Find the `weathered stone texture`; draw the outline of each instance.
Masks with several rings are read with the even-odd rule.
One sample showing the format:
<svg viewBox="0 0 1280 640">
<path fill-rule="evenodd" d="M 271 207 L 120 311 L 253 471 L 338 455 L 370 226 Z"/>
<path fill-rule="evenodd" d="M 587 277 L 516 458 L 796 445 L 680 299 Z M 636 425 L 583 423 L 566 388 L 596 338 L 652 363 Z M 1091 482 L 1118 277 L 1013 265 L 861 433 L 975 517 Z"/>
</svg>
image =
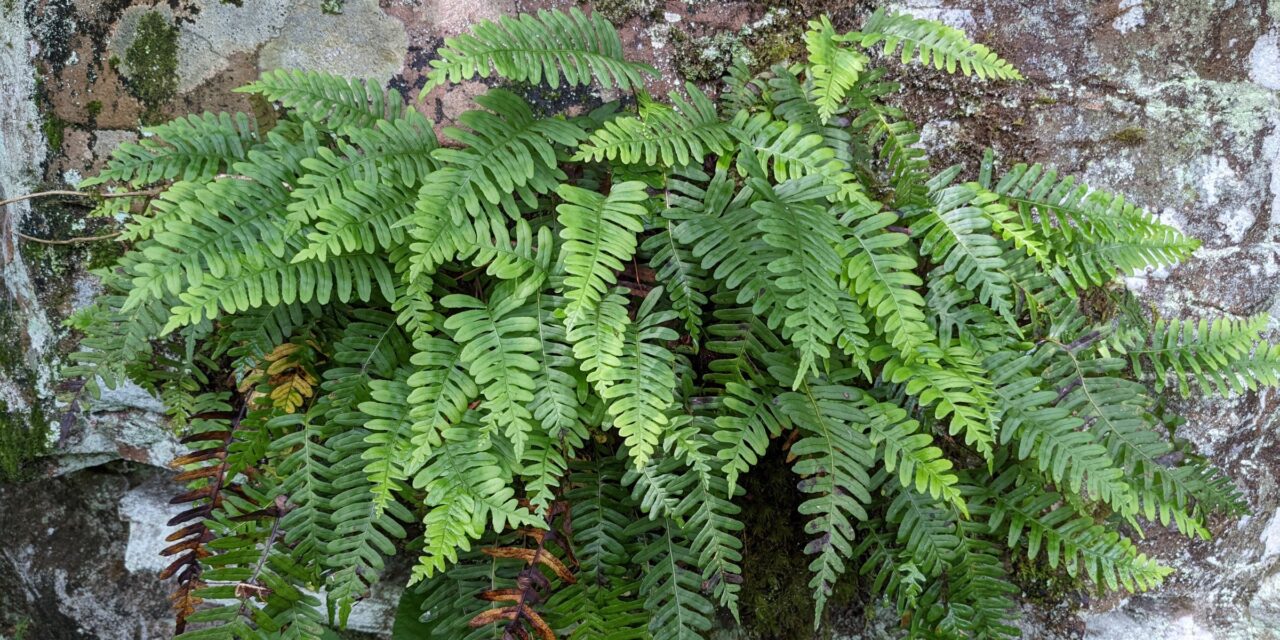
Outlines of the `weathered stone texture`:
<svg viewBox="0 0 1280 640">
<path fill-rule="evenodd" d="M 1134 275 L 1128 283 L 1167 316 L 1280 311 L 1280 0 L 898 0 L 890 6 L 958 26 L 1012 60 L 1028 78 L 1023 84 L 994 86 L 920 70 L 905 73 L 900 105 L 925 125 L 923 144 L 938 165 L 976 160 L 983 147 L 992 146 L 1003 163 L 1046 161 L 1103 188 L 1118 190 L 1205 243 L 1194 261 L 1172 270 Z M 148 116 L 136 75 L 124 63 L 143 15 L 155 11 L 178 28 L 176 96 L 158 108 L 164 117 L 202 110 L 250 110 L 248 99 L 229 90 L 251 80 L 259 70 L 282 65 L 376 78 L 415 99 L 434 48 L 477 20 L 550 6 L 571 6 L 570 0 L 347 0 L 340 15 L 323 13 L 320 0 L 176 0 L 156 5 L 140 0 L 0 0 L 0 197 L 86 176 Z M 90 421 L 53 424 L 56 451 L 46 468 L 57 477 L 0 488 L 0 636 L 27 616 L 36 638 L 159 638 L 167 633 L 163 590 L 154 584 L 158 523 L 164 516 L 164 474 L 154 471 L 176 446 L 159 420 L 154 399 L 125 392 L 94 406 Z M 1230 472 L 1246 492 L 1253 514 L 1237 522 L 1217 522 L 1212 541 L 1191 543 L 1152 526 L 1143 547 L 1181 570 L 1164 588 L 1144 596 L 1089 602 L 1080 612 L 1028 608 L 1027 637 L 1162 638 L 1280 638 L 1280 433 L 1274 419 L 1280 395 L 1268 391 L 1220 401 L 1175 402 L 1190 418 L 1181 433 Z M 628 50 L 664 73 L 650 88 L 657 95 L 680 85 L 681 77 L 712 78 L 735 57 L 770 63 L 803 50 L 795 36 L 806 15 L 828 10 L 839 25 L 854 26 L 872 3 L 858 1 L 604 0 L 597 4 L 619 23 Z M 49 254 L 37 262 L 13 231 L 56 228 L 24 203 L 9 208 L 0 220 L 0 327 L 14 327 L 16 335 L 1 337 L 0 397 L 8 408 L 57 417 L 55 366 L 67 340 L 59 319 L 92 297 L 93 283 L 64 263 L 56 278 L 32 270 L 51 268 Z M 487 84 L 479 81 L 428 94 L 417 107 L 439 122 L 454 119 Z M 384 631 L 391 592 L 352 617 L 363 630 Z M 864 637 L 883 637 L 890 624 L 864 630 Z M 54 279 L 74 286 L 41 287 Z"/>
</svg>

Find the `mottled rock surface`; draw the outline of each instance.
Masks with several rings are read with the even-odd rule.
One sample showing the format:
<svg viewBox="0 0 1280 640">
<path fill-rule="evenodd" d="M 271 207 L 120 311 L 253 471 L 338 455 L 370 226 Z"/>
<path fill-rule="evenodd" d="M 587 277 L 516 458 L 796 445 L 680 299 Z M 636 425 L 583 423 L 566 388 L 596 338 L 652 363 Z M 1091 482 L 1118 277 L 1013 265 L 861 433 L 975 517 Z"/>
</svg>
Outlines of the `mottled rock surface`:
<svg viewBox="0 0 1280 640">
<path fill-rule="evenodd" d="M 1043 161 L 1126 195 L 1205 243 L 1193 261 L 1166 272 L 1137 274 L 1128 281 L 1165 315 L 1280 313 L 1280 0 L 898 0 L 890 6 L 964 29 L 1014 62 L 1028 79 L 1016 85 L 989 85 L 928 72 L 906 73 L 900 105 L 926 125 L 923 144 L 939 166 L 975 159 L 989 145 L 1004 163 Z M 190 112 L 252 109 L 244 95 L 230 92 L 263 70 L 283 65 L 374 78 L 416 98 L 435 47 L 480 19 L 550 6 L 571 6 L 570 0 L 244 0 L 238 4 L 213 0 L 0 0 L 0 198 L 37 189 L 73 185 L 148 121 Z M 149 638 L 169 635 L 164 589 L 154 581 L 168 489 L 162 466 L 176 446 L 160 419 L 155 399 L 126 390 L 91 406 L 88 420 L 63 417 L 74 390 L 59 383 L 55 368 L 74 341 L 59 321 L 94 296 L 95 284 L 80 268 L 111 247 L 49 248 L 18 240 L 17 232 L 48 237 L 91 234 L 97 226 L 75 201 L 12 205 L 0 216 L 0 417 L 50 442 L 52 454 L 31 466 L 24 484 L 0 485 L 0 638 L 24 628 L 27 638 Z M 1175 402 L 1190 420 L 1181 432 L 1240 482 L 1253 512 L 1243 520 L 1216 522 L 1213 541 L 1191 543 L 1152 526 L 1143 548 L 1181 570 L 1163 588 L 1143 596 L 1094 600 L 1068 592 L 1065 604 L 1048 610 L 1037 596 L 1041 589 L 1062 601 L 1064 594 L 1029 582 L 1025 635 L 1035 638 L 1280 638 L 1280 433 L 1274 421 L 1280 394 L 1266 392 L 1220 401 Z M 840 26 L 853 27 L 874 3 L 865 1 L 600 0 L 595 6 L 617 23 L 632 57 L 652 63 L 664 74 L 649 87 L 659 95 L 688 79 L 705 83 L 739 57 L 764 65 L 796 54 L 803 47 L 796 37 L 806 17 L 827 10 Z M 155 78 L 128 65 L 130 49 L 165 45 L 144 39 L 143 17 L 155 13 L 150 23 L 177 29 L 174 57 L 155 67 L 175 69 L 173 78 Z M 455 118 L 486 85 L 474 82 L 427 95 L 417 107 L 439 122 Z M 384 632 L 395 591 L 390 585 L 353 614 L 353 627 Z M 843 615 L 848 637 L 893 637 L 890 617 L 867 625 L 860 610 Z"/>
</svg>

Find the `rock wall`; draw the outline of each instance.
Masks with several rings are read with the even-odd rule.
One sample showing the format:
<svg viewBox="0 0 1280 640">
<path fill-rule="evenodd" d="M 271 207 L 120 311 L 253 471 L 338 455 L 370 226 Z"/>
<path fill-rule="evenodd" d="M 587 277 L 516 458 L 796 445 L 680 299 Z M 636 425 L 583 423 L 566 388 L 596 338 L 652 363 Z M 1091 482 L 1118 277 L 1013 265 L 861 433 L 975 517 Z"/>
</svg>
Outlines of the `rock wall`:
<svg viewBox="0 0 1280 640">
<path fill-rule="evenodd" d="M 1205 243 L 1194 261 L 1173 270 L 1135 275 L 1128 283 L 1167 315 L 1280 313 L 1280 0 L 897 0 L 892 7 L 959 26 L 1015 63 L 1028 79 L 1016 85 L 990 85 L 918 71 L 905 76 L 899 104 L 925 125 L 924 144 L 938 165 L 975 160 L 983 147 L 994 147 L 1003 162 L 1047 161 L 1098 186 L 1119 191 Z M 84 219 L 81 203 L 73 201 L 10 204 L 0 221 L 0 449 L 48 450 L 47 455 L 13 470 L 24 483 L 0 485 L 0 638 L 151 638 L 169 634 L 163 591 L 154 580 L 166 495 L 164 464 L 175 448 L 152 398 L 128 388 L 90 406 L 87 420 L 66 411 L 77 395 L 54 375 L 60 358 L 75 342 L 59 321 L 93 296 L 96 285 L 82 267 L 113 256 L 110 242 L 58 248 L 20 238 L 91 235 L 103 222 Z M 141 125 L 188 112 L 253 109 L 234 89 L 268 67 L 296 67 L 370 77 L 415 97 L 435 46 L 477 20 L 551 5 L 568 6 L 566 0 L 172 0 L 0 0 L 0 197 L 77 183 Z M 1152 527 L 1144 547 L 1181 570 L 1161 590 L 1135 598 L 1094 600 L 1077 593 L 1056 608 L 1028 604 L 1025 632 L 1030 638 L 1280 638 L 1280 434 L 1274 420 L 1280 395 L 1270 391 L 1226 400 L 1179 403 L 1190 420 L 1180 433 L 1229 471 L 1246 492 L 1253 515 L 1215 524 L 1213 541 L 1190 543 Z M 651 89 L 661 93 L 687 80 L 712 81 L 736 58 L 771 63 L 798 52 L 803 18 L 826 10 L 840 25 L 853 26 L 873 3 L 865 0 L 598 0 L 595 7 L 620 25 L 628 50 L 664 72 Z M 455 117 L 485 85 L 470 83 L 426 96 L 417 107 L 439 122 Z M 365 632 L 384 633 L 391 592 L 371 599 L 352 619 Z M 847 637 L 891 637 L 861 616 L 850 611 Z"/>
</svg>

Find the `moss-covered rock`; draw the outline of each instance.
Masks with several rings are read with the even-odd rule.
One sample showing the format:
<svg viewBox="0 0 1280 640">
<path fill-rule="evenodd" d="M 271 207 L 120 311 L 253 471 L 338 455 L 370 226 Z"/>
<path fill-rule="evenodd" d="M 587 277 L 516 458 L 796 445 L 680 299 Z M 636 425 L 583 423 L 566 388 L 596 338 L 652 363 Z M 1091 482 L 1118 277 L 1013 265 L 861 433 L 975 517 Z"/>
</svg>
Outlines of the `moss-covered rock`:
<svg viewBox="0 0 1280 640">
<path fill-rule="evenodd" d="M 164 14 L 158 11 L 149 11 L 139 18 L 133 40 L 126 50 L 124 60 L 128 88 L 146 107 L 143 117 L 144 123 L 153 123 L 162 119 L 162 107 L 176 95 L 178 83 L 178 39 L 179 31 Z"/>
</svg>

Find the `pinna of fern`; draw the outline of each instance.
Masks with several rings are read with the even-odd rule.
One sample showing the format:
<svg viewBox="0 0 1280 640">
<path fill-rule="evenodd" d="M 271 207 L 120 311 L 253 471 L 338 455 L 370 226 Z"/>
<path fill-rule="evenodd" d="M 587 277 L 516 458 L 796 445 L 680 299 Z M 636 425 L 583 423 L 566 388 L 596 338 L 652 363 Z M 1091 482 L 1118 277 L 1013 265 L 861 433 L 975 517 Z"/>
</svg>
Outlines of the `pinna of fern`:
<svg viewBox="0 0 1280 640">
<path fill-rule="evenodd" d="M 438 139 L 423 117 L 377 85 L 314 73 L 272 72 L 245 88 L 279 104 L 280 118 L 269 129 L 242 116 L 194 117 L 159 127 L 144 144 L 122 147 L 98 179 L 160 189 L 126 224 L 126 254 L 102 275 L 108 293 L 73 320 L 86 337 L 71 373 L 108 386 L 130 378 L 162 393 L 197 449 L 177 461 L 195 507 L 174 537 L 181 637 L 319 637 L 325 625 L 342 626 L 397 552 L 415 556 L 396 626 L 403 637 L 696 638 L 711 634 L 721 610 L 743 616 L 742 483 L 761 458 L 784 451 L 795 475 L 817 624 L 841 580 L 894 602 L 915 637 L 1011 637 L 1016 609 L 1007 556 L 1025 554 L 1106 589 L 1150 589 L 1170 572 L 1130 541 L 1146 527 L 1173 526 L 1186 535 L 1207 536 L 1210 513 L 1245 509 L 1229 478 L 1169 439 L 1153 390 L 1240 393 L 1280 381 L 1280 349 L 1262 340 L 1267 320 L 1148 319 L 1142 312 L 1097 319 L 1081 310 L 1080 298 L 1101 290 L 1116 294 L 1121 274 L 1185 261 L 1197 244 L 1133 204 L 1036 164 L 998 170 L 989 155 L 967 182 L 962 167 L 933 170 L 876 67 L 886 56 L 1001 81 L 1021 78 L 1012 65 L 956 30 L 928 20 L 876 11 L 857 32 L 839 33 L 826 18 L 810 23 L 805 57 L 757 76 L 735 69 L 719 102 L 691 84 L 661 105 L 642 92 L 647 67 L 626 60 L 616 31 L 602 18 L 573 10 L 499 19 L 445 42 L 427 86 L 495 75 L 511 82 L 610 86 L 639 94 L 635 113 L 617 102 L 582 115 L 539 114 L 514 92 L 495 86 Z"/>
</svg>

